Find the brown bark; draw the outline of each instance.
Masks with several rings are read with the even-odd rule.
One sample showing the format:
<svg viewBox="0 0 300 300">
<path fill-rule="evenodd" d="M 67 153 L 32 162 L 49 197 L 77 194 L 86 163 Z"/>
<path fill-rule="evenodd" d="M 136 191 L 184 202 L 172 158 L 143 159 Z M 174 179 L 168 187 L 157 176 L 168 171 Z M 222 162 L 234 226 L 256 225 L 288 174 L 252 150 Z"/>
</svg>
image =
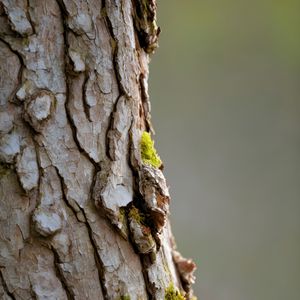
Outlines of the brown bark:
<svg viewBox="0 0 300 300">
<path fill-rule="evenodd" d="M 149 98 L 147 85 L 149 56 L 155 49 L 159 32 L 155 22 L 156 5 L 154 0 L 135 1 L 119 0 L 56 0 L 0 0 L 0 7 L 0 258 L 0 299 L 130 299 L 165 299 L 165 290 L 172 285 L 186 295 L 188 300 L 191 296 L 190 286 L 194 279 L 192 274 L 195 267 L 191 261 L 183 259 L 175 249 L 168 219 L 170 199 L 164 176 L 161 170 L 143 163 L 140 151 L 140 139 L 143 131 L 151 131 Z"/>
</svg>

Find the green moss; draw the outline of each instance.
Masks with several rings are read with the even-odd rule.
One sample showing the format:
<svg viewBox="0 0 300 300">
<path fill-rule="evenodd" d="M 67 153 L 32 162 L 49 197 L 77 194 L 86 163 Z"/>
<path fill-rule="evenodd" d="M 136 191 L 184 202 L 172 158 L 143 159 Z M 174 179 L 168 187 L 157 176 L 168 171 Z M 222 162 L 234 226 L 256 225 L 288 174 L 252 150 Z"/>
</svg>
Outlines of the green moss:
<svg viewBox="0 0 300 300">
<path fill-rule="evenodd" d="M 117 228 L 122 237 L 127 240 L 128 236 L 127 218 L 126 213 L 126 209 L 125 207 L 121 207 L 119 210 L 118 218 L 117 223 Z"/>
<path fill-rule="evenodd" d="M 151 136 L 148 132 L 144 131 L 141 137 L 140 145 L 141 153 L 142 160 L 145 164 L 153 166 L 153 167 L 158 168 L 162 165 L 162 162 L 156 151 L 156 149 L 154 147 L 154 142 L 151 138 Z"/>
<path fill-rule="evenodd" d="M 8 165 L 1 162 L 0 163 L 0 177 L 3 177 L 7 175 L 9 171 L 9 167 Z"/>
<path fill-rule="evenodd" d="M 185 300 L 185 298 L 174 286 L 172 282 L 167 289 L 165 291 L 165 298 L 163 299 L 168 300 Z"/>
<path fill-rule="evenodd" d="M 136 207 L 132 206 L 131 210 L 130 208 L 129 214 L 128 214 L 130 218 L 134 219 L 137 223 L 142 224 L 144 223 L 145 218 L 143 214 L 139 212 L 139 211 Z"/>
<path fill-rule="evenodd" d="M 24 37 L 22 40 L 22 43 L 24 47 L 28 47 L 30 43 L 30 41 L 28 37 Z"/>
<path fill-rule="evenodd" d="M 126 212 L 125 208 L 121 207 L 119 210 L 119 213 L 118 218 L 119 222 L 123 223 L 126 222 Z"/>
<path fill-rule="evenodd" d="M 128 295 L 124 295 L 120 297 L 120 300 L 130 300 L 130 296 Z"/>
</svg>

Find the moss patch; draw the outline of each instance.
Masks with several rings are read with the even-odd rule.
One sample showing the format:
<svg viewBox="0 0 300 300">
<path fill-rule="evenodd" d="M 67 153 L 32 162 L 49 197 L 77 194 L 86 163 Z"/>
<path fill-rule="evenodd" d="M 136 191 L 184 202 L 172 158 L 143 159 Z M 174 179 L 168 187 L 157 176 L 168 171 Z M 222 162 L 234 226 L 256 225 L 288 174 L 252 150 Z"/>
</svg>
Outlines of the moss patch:
<svg viewBox="0 0 300 300">
<path fill-rule="evenodd" d="M 124 207 L 122 207 L 119 209 L 119 213 L 118 218 L 119 222 L 123 223 L 122 224 L 126 222 L 126 211 Z"/>
<path fill-rule="evenodd" d="M 172 282 L 167 289 L 165 291 L 165 298 L 163 299 L 168 300 L 185 300 L 185 298 L 174 286 Z"/>
<path fill-rule="evenodd" d="M 132 206 L 129 212 L 128 216 L 136 221 L 137 223 L 142 224 L 144 223 L 145 219 L 144 215 L 140 212 L 139 211 L 136 207 Z"/>
<path fill-rule="evenodd" d="M 10 170 L 8 165 L 1 162 L 0 163 L 0 177 L 3 177 L 7 175 L 9 171 Z"/>
<path fill-rule="evenodd" d="M 144 131 L 141 137 L 140 145 L 141 153 L 142 160 L 144 164 L 150 165 L 156 168 L 159 168 L 162 164 L 162 162 L 160 158 L 157 153 L 156 149 L 154 147 L 154 142 L 151 138 L 151 136 L 148 132 Z"/>
</svg>

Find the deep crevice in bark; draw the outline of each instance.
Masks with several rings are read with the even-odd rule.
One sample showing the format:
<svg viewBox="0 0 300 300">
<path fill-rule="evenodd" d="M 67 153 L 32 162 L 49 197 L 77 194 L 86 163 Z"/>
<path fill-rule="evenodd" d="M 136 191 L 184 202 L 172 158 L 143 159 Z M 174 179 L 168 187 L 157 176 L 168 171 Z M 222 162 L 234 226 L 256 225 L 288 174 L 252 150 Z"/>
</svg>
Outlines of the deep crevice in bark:
<svg viewBox="0 0 300 300">
<path fill-rule="evenodd" d="M 153 53 L 158 46 L 158 37 L 161 31 L 160 27 L 156 26 L 156 0 L 150 0 L 144 1 L 136 0 L 132 0 L 133 12 L 133 21 L 134 26 L 141 48 L 148 54 Z"/>
</svg>

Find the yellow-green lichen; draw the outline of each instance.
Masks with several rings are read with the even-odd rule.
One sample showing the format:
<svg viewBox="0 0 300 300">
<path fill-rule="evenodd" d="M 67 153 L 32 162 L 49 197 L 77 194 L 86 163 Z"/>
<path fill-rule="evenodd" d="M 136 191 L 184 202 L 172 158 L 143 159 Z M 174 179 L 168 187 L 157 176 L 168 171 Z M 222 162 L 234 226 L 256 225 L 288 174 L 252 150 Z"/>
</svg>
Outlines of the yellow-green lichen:
<svg viewBox="0 0 300 300">
<path fill-rule="evenodd" d="M 120 297 L 120 300 L 130 300 L 130 296 L 128 295 L 124 295 Z"/>
<path fill-rule="evenodd" d="M 136 207 L 132 206 L 129 212 L 128 216 L 133 219 L 138 223 L 140 224 L 144 223 L 145 218 L 143 214 L 140 212 L 139 211 Z"/>
<path fill-rule="evenodd" d="M 156 168 L 159 168 L 162 164 L 162 162 L 156 151 L 156 149 L 154 147 L 154 142 L 151 138 L 151 136 L 148 132 L 144 131 L 142 134 L 140 143 L 141 155 L 142 160 L 144 164 L 150 165 Z"/>
<path fill-rule="evenodd" d="M 175 288 L 173 283 L 171 283 L 167 289 L 165 291 L 165 298 L 163 299 L 168 300 L 185 300 L 185 297 Z"/>
</svg>

